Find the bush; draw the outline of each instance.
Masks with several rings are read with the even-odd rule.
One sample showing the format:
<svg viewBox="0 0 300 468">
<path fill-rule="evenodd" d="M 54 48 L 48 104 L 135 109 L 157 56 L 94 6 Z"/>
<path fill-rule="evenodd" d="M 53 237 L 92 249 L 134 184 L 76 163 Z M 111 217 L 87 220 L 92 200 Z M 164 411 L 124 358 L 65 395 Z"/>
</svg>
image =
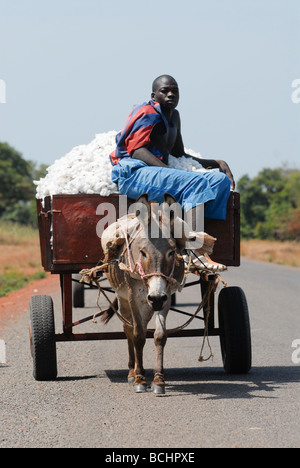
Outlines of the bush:
<svg viewBox="0 0 300 468">
<path fill-rule="evenodd" d="M 31 226 L 37 228 L 38 225 L 36 209 L 36 203 L 34 199 L 29 202 L 23 202 L 21 201 L 12 206 L 9 210 L 5 211 L 1 219 L 5 222 L 9 222 L 16 223 L 20 225 Z"/>
<path fill-rule="evenodd" d="M 252 179 L 247 175 L 243 176 L 238 182 L 237 187 L 241 195 L 241 233 L 243 238 L 248 239 L 252 238 L 263 239 L 294 240 L 300 240 L 300 171 L 280 168 L 278 169 L 263 169 L 257 176 Z"/>
</svg>

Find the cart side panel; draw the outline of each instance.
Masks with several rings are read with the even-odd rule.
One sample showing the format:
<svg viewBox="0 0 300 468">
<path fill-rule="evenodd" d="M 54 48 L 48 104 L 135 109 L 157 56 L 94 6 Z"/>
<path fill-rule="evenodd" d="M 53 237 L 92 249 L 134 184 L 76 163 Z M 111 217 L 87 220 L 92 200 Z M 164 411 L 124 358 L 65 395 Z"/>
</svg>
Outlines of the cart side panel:
<svg viewBox="0 0 300 468">
<path fill-rule="evenodd" d="M 217 238 L 214 249 L 213 255 L 211 256 L 213 260 L 229 266 L 240 266 L 240 194 L 235 192 L 230 194 L 227 210 L 227 221 L 210 219 L 205 219 L 205 231 L 211 235 Z"/>
<path fill-rule="evenodd" d="M 55 195 L 51 204 L 51 198 L 47 197 L 44 201 L 44 208 L 40 199 L 37 202 L 42 263 L 45 270 L 54 273 L 76 273 L 84 268 L 90 268 L 96 265 L 103 256 L 101 245 L 101 234 L 106 226 L 125 214 L 130 201 L 116 193 L 107 197 L 96 195 L 80 194 L 82 195 Z M 205 231 L 217 238 L 212 258 L 216 261 L 223 263 L 229 266 L 239 266 L 240 258 L 239 193 L 232 193 L 229 198 L 227 220 L 223 221 L 210 219 L 205 219 Z M 52 233 L 53 237 L 51 242 Z"/>
<path fill-rule="evenodd" d="M 57 195 L 53 197 L 53 264 L 55 269 L 57 265 L 69 267 L 68 269 L 75 270 L 79 268 L 89 267 L 98 263 L 103 258 L 103 252 L 101 246 L 101 235 L 105 227 L 118 219 L 119 215 L 119 207 L 121 198 L 118 194 L 114 194 L 109 197 L 104 197 L 92 195 Z"/>
</svg>

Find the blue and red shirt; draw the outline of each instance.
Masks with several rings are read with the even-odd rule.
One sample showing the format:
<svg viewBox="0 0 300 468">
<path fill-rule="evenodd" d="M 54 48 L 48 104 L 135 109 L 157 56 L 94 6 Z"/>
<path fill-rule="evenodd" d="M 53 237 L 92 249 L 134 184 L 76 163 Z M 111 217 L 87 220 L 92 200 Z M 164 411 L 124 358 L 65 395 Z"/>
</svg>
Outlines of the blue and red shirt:
<svg viewBox="0 0 300 468">
<path fill-rule="evenodd" d="M 116 135 L 116 150 L 110 154 L 110 160 L 113 165 L 117 165 L 120 159 L 132 156 L 133 152 L 139 148 L 147 146 L 148 150 L 162 161 L 163 156 L 158 149 L 154 147 L 151 143 L 150 137 L 153 129 L 157 124 L 163 122 L 167 129 L 168 123 L 162 112 L 159 104 L 152 100 L 148 102 L 134 107 L 128 117 L 124 127 L 121 132 Z"/>
</svg>

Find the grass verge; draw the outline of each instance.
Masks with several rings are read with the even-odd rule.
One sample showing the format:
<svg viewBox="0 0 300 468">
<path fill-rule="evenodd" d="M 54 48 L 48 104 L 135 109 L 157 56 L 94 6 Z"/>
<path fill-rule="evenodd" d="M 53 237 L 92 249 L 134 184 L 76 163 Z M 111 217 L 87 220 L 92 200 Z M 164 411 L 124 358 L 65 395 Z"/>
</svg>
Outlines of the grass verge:
<svg viewBox="0 0 300 468">
<path fill-rule="evenodd" d="M 264 240 L 243 240 L 241 243 L 241 255 L 249 259 L 290 266 L 295 267 L 300 267 L 300 243 L 298 242 L 287 241 L 283 242 Z"/>
<path fill-rule="evenodd" d="M 34 239 L 38 238 L 38 230 L 33 228 L 34 227 L 20 225 L 15 223 L 8 222 L 4 222 L 0 220 L 0 245 L 30 245 Z"/>
<path fill-rule="evenodd" d="M 41 263 L 39 243 L 39 237 L 38 230 L 33 228 L 12 223 L 4 223 L 0 221 L 0 298 L 14 291 L 22 288 L 33 281 L 45 278 L 46 274 L 42 268 Z"/>
<path fill-rule="evenodd" d="M 0 275 L 0 297 L 4 297 L 11 292 L 21 289 L 31 282 L 42 279 L 46 277 L 46 273 L 43 271 L 39 271 L 35 273 L 30 275 L 26 275 L 18 270 L 9 270 L 4 273 Z"/>
</svg>

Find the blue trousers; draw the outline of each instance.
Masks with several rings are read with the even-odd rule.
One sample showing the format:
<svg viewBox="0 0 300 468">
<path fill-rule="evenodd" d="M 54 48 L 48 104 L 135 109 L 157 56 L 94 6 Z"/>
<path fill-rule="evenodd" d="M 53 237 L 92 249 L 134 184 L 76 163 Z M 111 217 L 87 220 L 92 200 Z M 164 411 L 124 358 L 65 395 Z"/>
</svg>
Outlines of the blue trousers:
<svg viewBox="0 0 300 468">
<path fill-rule="evenodd" d="M 139 160 L 128 158 L 124 158 L 112 169 L 112 179 L 118 186 L 119 192 L 135 200 L 144 193 L 148 194 L 149 201 L 154 200 L 159 203 L 163 202 L 165 193 L 170 193 L 182 207 L 186 211 L 200 204 L 205 204 L 205 217 L 226 220 L 227 204 L 230 192 L 230 180 L 224 173 L 212 171 L 198 172 L 193 172 L 155 166 L 150 166 Z"/>
</svg>

